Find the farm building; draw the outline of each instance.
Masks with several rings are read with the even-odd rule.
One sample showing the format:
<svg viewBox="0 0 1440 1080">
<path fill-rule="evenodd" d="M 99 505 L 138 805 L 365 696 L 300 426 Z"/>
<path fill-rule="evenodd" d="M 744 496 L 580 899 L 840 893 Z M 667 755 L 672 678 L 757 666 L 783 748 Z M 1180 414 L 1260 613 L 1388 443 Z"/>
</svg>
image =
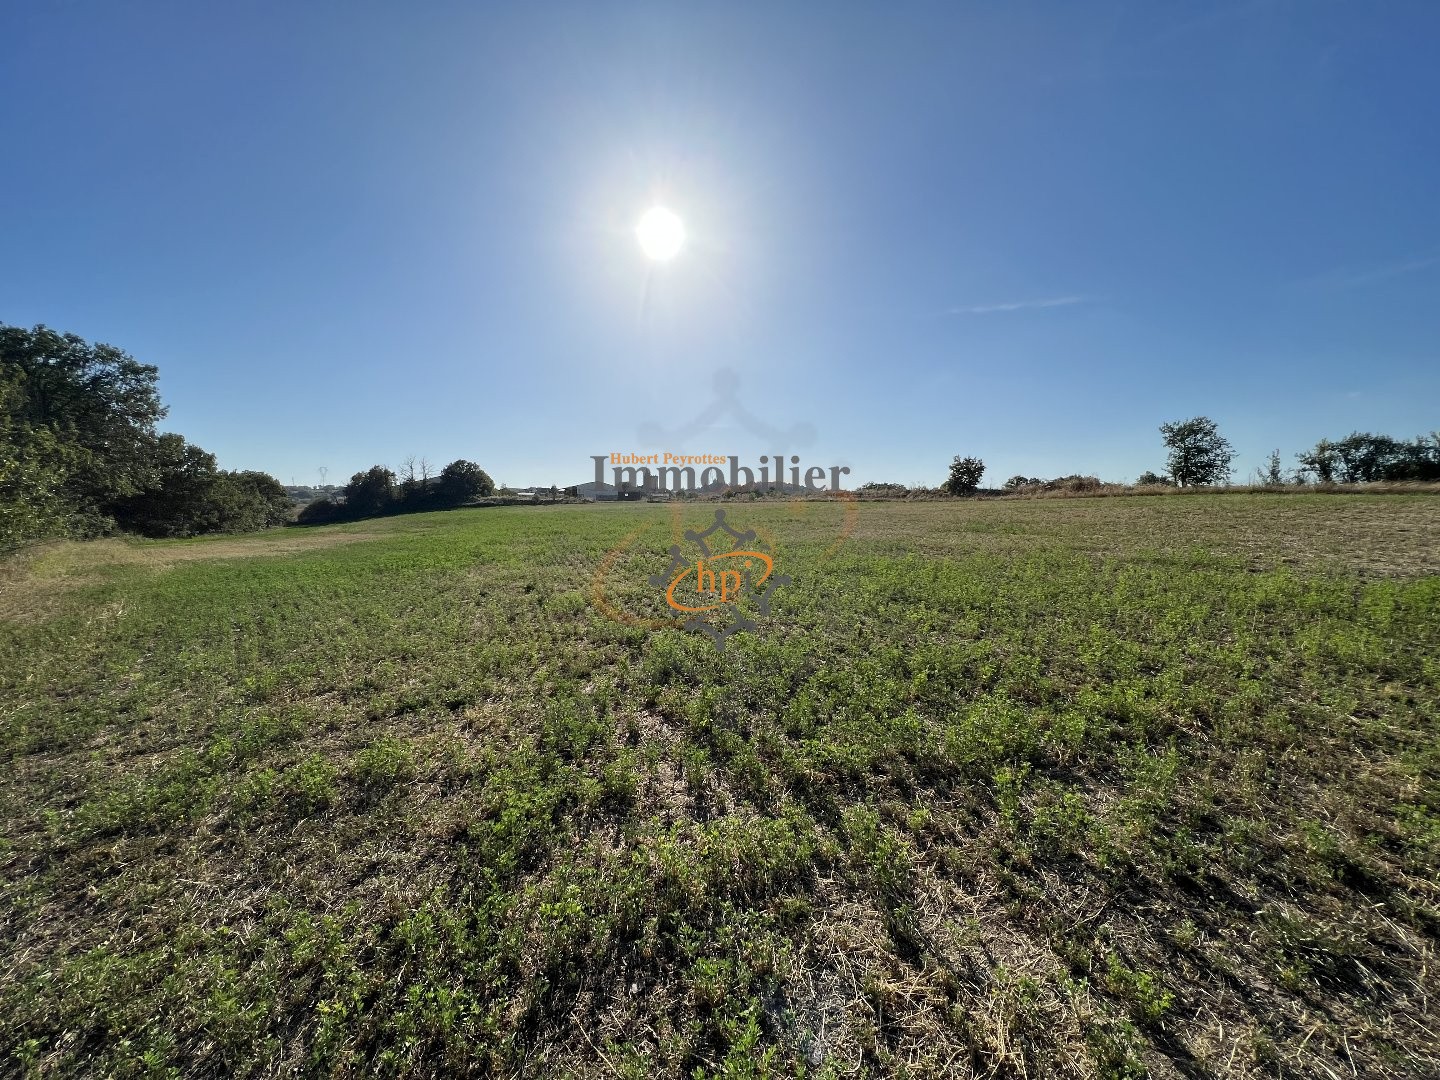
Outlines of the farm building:
<svg viewBox="0 0 1440 1080">
<path fill-rule="evenodd" d="M 564 492 L 567 496 L 580 498 L 592 501 L 613 501 L 617 499 L 617 491 L 614 487 L 604 484 L 597 484 L 593 480 L 576 485 L 567 487 Z"/>
</svg>

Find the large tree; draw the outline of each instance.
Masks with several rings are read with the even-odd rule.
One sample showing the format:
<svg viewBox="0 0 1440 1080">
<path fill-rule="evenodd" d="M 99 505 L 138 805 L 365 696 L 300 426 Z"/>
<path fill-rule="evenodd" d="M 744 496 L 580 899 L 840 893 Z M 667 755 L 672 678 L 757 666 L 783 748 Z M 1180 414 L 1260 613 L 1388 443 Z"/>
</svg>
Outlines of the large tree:
<svg viewBox="0 0 1440 1080">
<path fill-rule="evenodd" d="M 344 501 L 348 517 L 368 517 L 388 513 L 395 507 L 397 479 L 393 471 L 382 465 L 376 465 L 365 471 L 354 474 L 343 490 Z"/>
<path fill-rule="evenodd" d="M 474 498 L 492 495 L 495 490 L 494 482 L 486 472 L 475 463 L 464 459 L 458 459 L 445 466 L 439 477 L 438 496 L 442 505 L 459 505 Z"/>
<path fill-rule="evenodd" d="M 279 481 L 265 473 L 251 471 L 229 472 L 217 469 L 214 456 L 174 434 L 159 435 L 150 479 L 142 491 L 117 505 L 117 517 L 130 529 L 151 537 L 184 537 L 216 532 L 242 532 L 272 527 L 283 523 L 290 516 L 290 500 Z"/>
<path fill-rule="evenodd" d="M 222 471 L 218 473 L 212 496 L 217 508 L 217 515 L 224 531 L 250 531 L 277 526 L 289 520 L 292 512 L 292 502 L 284 486 L 274 477 L 264 472 L 252 470 Z"/>
<path fill-rule="evenodd" d="M 168 433 L 156 438 L 146 477 L 139 492 L 113 503 L 116 518 L 143 535 L 181 537 L 213 531 L 208 495 L 215 481 L 217 472 L 214 456 L 177 435 Z"/>
<path fill-rule="evenodd" d="M 943 490 L 952 495 L 971 495 L 977 490 L 985 468 L 982 460 L 974 457 L 963 458 L 956 456 L 951 463 L 947 479 L 942 486 Z"/>
<path fill-rule="evenodd" d="M 20 398 L 20 391 L 14 383 L 0 381 L 0 553 L 29 541 L 66 534 L 71 526 L 72 510 L 65 494 L 65 482 L 74 463 L 72 453 L 46 428 L 36 428 L 16 421 L 12 413 Z"/>
<path fill-rule="evenodd" d="M 1168 467 L 1170 477 L 1181 487 L 1212 485 L 1224 482 L 1229 478 L 1235 454 L 1231 445 L 1220 433 L 1215 422 L 1204 416 L 1163 424 L 1159 429 L 1169 450 Z"/>
<path fill-rule="evenodd" d="M 88 343 L 74 334 L 61 334 L 42 325 L 30 330 L 0 324 L 0 545 L 51 535 L 91 535 L 121 528 L 156 536 L 179 536 L 271 526 L 288 517 L 289 505 L 277 481 L 263 474 L 231 474 L 216 470 L 214 457 L 175 434 L 157 434 L 156 424 L 167 413 L 157 393 L 157 370 L 110 345 Z"/>
<path fill-rule="evenodd" d="M 10 407 L 10 421 L 19 428 L 48 431 L 69 450 L 64 492 L 77 512 L 102 527 L 113 514 L 116 503 L 140 492 L 153 477 L 154 458 L 157 450 L 155 424 L 167 414 L 158 394 L 156 367 L 140 363 L 115 346 L 88 343 L 75 334 L 61 334 L 40 324 L 32 330 L 0 325 L 0 379 L 16 389 Z"/>
</svg>

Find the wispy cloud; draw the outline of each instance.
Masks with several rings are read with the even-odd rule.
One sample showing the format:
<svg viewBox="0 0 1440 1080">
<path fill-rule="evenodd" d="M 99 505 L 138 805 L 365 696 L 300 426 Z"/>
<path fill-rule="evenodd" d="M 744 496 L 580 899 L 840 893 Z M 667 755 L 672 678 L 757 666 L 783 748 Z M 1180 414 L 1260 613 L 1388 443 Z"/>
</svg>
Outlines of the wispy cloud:
<svg viewBox="0 0 1440 1080">
<path fill-rule="evenodd" d="M 1415 257 L 1396 260 L 1392 262 L 1364 267 L 1342 268 L 1299 282 L 1305 287 L 1325 290 L 1355 288 L 1423 271 L 1440 266 L 1440 254 L 1426 257 Z"/>
<path fill-rule="evenodd" d="M 1076 296 L 1066 296 L 1053 298 L 953 307 L 947 310 L 949 314 L 983 314 L 1068 306 L 1086 302 L 1084 297 Z"/>
</svg>

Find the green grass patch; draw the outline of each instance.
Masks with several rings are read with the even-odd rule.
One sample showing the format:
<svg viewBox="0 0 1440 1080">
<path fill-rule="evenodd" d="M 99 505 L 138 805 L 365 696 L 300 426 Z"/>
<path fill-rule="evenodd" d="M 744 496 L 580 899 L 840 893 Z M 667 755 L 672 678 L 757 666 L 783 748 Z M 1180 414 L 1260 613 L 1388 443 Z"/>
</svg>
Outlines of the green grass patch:
<svg viewBox="0 0 1440 1080">
<path fill-rule="evenodd" d="M 204 542 L 56 546 L 11 567 L 0 596 L 0 930 L 0 1072 L 23 1075 L 1068 1076 L 1438 1076 L 1440 891 L 1440 501 L 1422 496 L 1171 496 L 1154 499 L 862 504 L 848 540 L 842 506 L 734 504 L 734 523 L 760 528 L 792 583 L 725 651 L 673 625 L 648 576 L 663 570 L 677 529 L 708 524 L 704 505 L 484 509 Z"/>
</svg>

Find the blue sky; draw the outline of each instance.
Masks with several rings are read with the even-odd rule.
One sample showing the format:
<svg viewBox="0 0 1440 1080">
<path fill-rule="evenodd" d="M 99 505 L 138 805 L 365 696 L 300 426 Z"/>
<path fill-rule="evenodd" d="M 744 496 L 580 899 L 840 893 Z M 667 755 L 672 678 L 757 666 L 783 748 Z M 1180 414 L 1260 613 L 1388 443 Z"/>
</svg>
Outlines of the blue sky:
<svg viewBox="0 0 1440 1080">
<path fill-rule="evenodd" d="M 1237 446 L 1241 476 L 1277 446 L 1285 456 L 1356 428 L 1410 437 L 1440 424 L 1440 6 L 1433 3 L 794 4 L 128 3 L 19 0 L 1 10 L 0 322 L 47 325 L 118 345 L 160 368 L 167 423 L 232 468 L 260 468 L 301 484 L 415 456 L 474 459 L 512 485 L 584 480 L 595 452 L 763 453 L 772 447 L 732 418 L 701 434 L 663 440 L 710 404 L 717 370 L 734 371 L 746 410 L 770 426 L 814 434 L 778 448 L 818 465 L 849 464 L 854 479 L 939 483 L 953 454 L 982 456 L 993 484 L 1013 473 L 1129 478 L 1163 464 L 1159 423 L 1208 413 Z M 685 219 L 688 244 L 671 264 L 648 264 L 634 240 L 633 223 L 657 201 Z"/>
</svg>

